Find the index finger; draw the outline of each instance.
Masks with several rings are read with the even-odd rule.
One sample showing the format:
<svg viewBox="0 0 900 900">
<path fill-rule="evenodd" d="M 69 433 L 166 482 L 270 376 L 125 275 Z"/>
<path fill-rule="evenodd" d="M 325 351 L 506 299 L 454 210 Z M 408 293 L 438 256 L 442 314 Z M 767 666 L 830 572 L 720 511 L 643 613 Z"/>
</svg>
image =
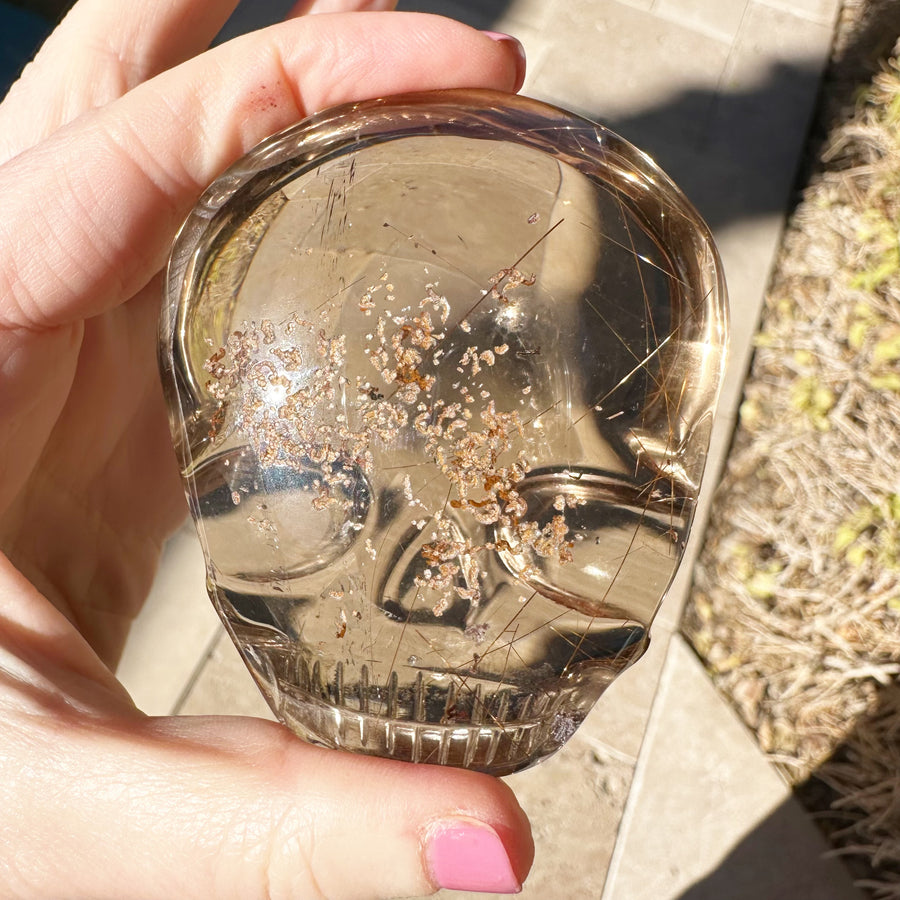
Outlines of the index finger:
<svg viewBox="0 0 900 900">
<path fill-rule="evenodd" d="M 45 43 L 36 58 L 0 105 L 0 162 L 37 143 L 85 111 L 107 104 L 150 78 L 206 50 L 238 5 L 238 0 L 133 0 L 124 3 L 107 0 L 79 0 Z M 396 0 L 302 0 L 289 11 L 291 18 L 313 12 L 344 12 L 393 7 Z"/>
<path fill-rule="evenodd" d="M 0 169 L 0 321 L 12 327 L 45 328 L 96 315 L 134 295 L 161 268 L 174 233 L 203 188 L 228 165 L 262 139 L 310 113 L 341 102 L 416 90 L 473 86 L 516 91 L 521 84 L 523 61 L 512 40 L 497 40 L 452 20 L 416 13 L 374 12 L 366 14 L 334 14 L 295 19 L 229 42 L 138 87 L 119 100 L 68 125 L 39 146 L 18 155 Z"/>
</svg>

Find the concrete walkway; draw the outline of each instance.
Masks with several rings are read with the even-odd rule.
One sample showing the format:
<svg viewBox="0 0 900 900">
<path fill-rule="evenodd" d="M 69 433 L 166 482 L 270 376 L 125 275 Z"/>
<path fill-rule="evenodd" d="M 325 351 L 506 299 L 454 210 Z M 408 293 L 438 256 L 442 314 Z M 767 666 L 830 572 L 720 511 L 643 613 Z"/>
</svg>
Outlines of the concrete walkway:
<svg viewBox="0 0 900 900">
<path fill-rule="evenodd" d="M 481 28 L 512 32 L 524 42 L 531 66 L 524 92 L 583 113 L 607 125 L 650 153 L 685 190 L 711 224 L 724 259 L 732 303 L 733 345 L 706 485 L 707 501 L 722 464 L 734 422 L 752 338 L 833 29 L 839 0 L 427 0 L 401 3 L 401 8 L 446 13 Z M 538 858 L 522 896 L 543 900 L 602 897 L 606 900 L 849 900 L 858 896 L 840 863 L 823 857 L 823 840 L 729 710 L 716 696 L 701 668 L 676 632 L 691 573 L 685 565 L 655 624 L 651 652 L 614 685 L 570 743 L 550 761 L 509 779 L 534 823 Z M 172 541 L 154 593 L 129 642 L 120 672 L 139 705 L 151 713 L 269 713 L 205 600 L 203 567 L 192 531 L 185 530 Z M 290 2 L 255 2 L 239 9 L 233 31 L 257 22 L 262 8 L 274 16 Z"/>
</svg>

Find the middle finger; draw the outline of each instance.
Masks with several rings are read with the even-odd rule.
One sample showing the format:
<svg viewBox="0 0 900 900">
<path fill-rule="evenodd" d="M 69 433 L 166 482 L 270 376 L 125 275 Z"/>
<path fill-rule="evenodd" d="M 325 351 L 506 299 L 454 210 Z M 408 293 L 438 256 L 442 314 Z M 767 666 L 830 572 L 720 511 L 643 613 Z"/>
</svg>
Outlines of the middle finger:
<svg viewBox="0 0 900 900">
<path fill-rule="evenodd" d="M 114 0 L 79 0 L 41 49 L 0 107 L 0 163 L 34 145 L 87 110 L 104 106 L 150 78 L 206 50 L 238 5 L 239 0 L 131 0 L 125 4 Z M 305 0 L 291 8 L 290 17 L 311 12 L 351 11 L 395 6 L 394 0 Z"/>
</svg>

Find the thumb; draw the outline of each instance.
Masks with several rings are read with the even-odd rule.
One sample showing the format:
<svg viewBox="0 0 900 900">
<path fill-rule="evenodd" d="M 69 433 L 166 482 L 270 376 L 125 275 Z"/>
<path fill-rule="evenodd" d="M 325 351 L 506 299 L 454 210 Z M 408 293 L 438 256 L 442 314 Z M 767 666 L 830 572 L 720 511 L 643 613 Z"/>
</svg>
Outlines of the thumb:
<svg viewBox="0 0 900 900">
<path fill-rule="evenodd" d="M 37 817 L 34 824 L 18 822 L 13 845 L 16 870 L 42 882 L 13 896 L 151 900 L 155 898 L 274 898 L 386 898 L 427 894 L 439 888 L 516 893 L 534 855 L 528 823 L 509 788 L 491 777 L 460 770 L 361 757 L 305 745 L 275 723 L 243 718 L 188 717 L 128 720 L 127 725 L 104 727 L 94 722 L 64 729 L 36 754 L 31 736 L 28 818 Z M 52 855 L 47 852 L 47 822 L 59 828 Z"/>
</svg>

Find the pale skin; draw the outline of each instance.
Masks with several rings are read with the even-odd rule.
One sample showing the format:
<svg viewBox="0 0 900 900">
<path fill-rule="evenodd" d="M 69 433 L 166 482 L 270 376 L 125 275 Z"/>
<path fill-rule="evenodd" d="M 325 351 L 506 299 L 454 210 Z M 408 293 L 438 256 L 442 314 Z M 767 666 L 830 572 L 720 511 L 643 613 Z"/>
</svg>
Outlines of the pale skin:
<svg viewBox="0 0 900 900">
<path fill-rule="evenodd" d="M 517 881 L 526 876 L 533 852 L 527 820 L 506 785 L 480 774 L 357 757 L 307 746 L 277 724 L 244 717 L 152 718 L 139 712 L 113 674 L 129 627 L 150 588 L 164 541 L 186 514 L 170 442 L 155 359 L 161 271 L 175 231 L 206 184 L 259 140 L 319 109 L 352 99 L 442 87 L 519 88 L 522 64 L 513 44 L 439 17 L 395 13 L 386 0 L 304 0 L 286 22 L 206 51 L 237 0 L 80 0 L 0 107 L 0 748 L 0 897 L 124 899 L 387 898 L 431 893 L 438 885 L 426 850 L 433 823 L 482 823 L 500 838 Z"/>
</svg>

